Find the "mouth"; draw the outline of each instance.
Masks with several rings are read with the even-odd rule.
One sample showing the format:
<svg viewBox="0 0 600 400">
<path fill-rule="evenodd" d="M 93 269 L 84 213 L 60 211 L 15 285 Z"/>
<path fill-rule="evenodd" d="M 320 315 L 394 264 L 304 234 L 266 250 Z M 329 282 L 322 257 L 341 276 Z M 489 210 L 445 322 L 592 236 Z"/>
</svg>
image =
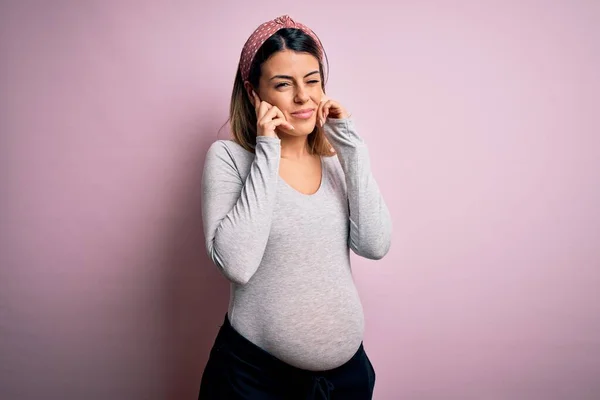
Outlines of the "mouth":
<svg viewBox="0 0 600 400">
<path fill-rule="evenodd" d="M 303 119 L 307 119 L 311 118 L 314 113 L 315 110 L 313 109 L 304 109 L 291 113 L 291 114 L 294 118 Z"/>
</svg>

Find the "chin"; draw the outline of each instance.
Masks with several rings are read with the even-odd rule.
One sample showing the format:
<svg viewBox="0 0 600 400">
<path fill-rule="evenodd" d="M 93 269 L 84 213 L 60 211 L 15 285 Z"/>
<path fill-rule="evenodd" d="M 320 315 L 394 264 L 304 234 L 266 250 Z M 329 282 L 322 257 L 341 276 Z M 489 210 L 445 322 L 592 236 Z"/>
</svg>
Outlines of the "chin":
<svg viewBox="0 0 600 400">
<path fill-rule="evenodd" d="M 298 124 L 294 125 L 295 130 L 281 129 L 279 130 L 286 135 L 298 137 L 301 136 L 307 136 L 311 134 L 314 130 L 316 125 L 315 123 L 309 124 L 311 123 L 307 123 L 303 124 Z"/>
</svg>

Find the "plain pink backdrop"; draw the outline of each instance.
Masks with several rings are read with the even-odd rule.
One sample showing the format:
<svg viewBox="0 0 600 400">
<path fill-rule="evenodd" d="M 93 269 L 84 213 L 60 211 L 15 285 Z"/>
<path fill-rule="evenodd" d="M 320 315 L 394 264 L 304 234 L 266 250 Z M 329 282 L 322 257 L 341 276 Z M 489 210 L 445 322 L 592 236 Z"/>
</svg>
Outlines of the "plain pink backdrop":
<svg viewBox="0 0 600 400">
<path fill-rule="evenodd" d="M 349 109 L 370 149 L 374 173 L 393 215 L 394 232 L 391 252 L 379 263 L 353 257 L 355 276 L 367 316 L 365 346 L 377 370 L 376 400 L 588 400 L 600 398 L 600 86 L 600 3 L 596 1 L 477 1 L 395 2 L 376 0 L 355 4 L 342 0 L 293 2 L 251 1 L 14 1 L 0 1 L 0 397 L 4 400 L 57 399 L 195 399 L 208 352 L 227 307 L 228 285 L 207 259 L 201 227 L 200 183 L 205 151 L 215 139 L 229 136 L 223 126 L 241 46 L 258 24 L 285 13 L 312 27 L 323 40 L 332 67 L 327 93 Z"/>
</svg>

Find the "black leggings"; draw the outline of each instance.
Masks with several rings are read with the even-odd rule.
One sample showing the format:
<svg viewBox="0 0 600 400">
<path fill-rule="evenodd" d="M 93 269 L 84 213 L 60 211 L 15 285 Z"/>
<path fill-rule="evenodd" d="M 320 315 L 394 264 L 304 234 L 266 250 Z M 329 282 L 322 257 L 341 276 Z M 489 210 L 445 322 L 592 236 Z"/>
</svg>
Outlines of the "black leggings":
<svg viewBox="0 0 600 400">
<path fill-rule="evenodd" d="M 375 371 L 364 350 L 362 343 L 353 357 L 346 363 L 333 369 L 324 371 L 310 371 L 297 368 L 278 359 L 245 338 L 232 327 L 226 313 L 224 322 L 219 331 L 202 377 L 199 396 L 199 400 L 225 399 L 230 400 L 242 399 L 273 400 L 308 400 L 319 399 L 368 400 L 372 398 L 375 381 Z"/>
</svg>

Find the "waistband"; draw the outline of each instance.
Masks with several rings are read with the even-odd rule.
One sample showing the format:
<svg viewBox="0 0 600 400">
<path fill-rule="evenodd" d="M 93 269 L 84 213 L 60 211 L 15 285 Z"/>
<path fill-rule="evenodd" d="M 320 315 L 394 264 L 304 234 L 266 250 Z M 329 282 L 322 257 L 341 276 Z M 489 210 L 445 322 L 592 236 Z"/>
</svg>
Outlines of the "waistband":
<svg viewBox="0 0 600 400">
<path fill-rule="evenodd" d="M 252 360 L 252 363 L 259 365 L 261 369 L 264 369 L 274 373 L 278 376 L 308 376 L 314 371 L 307 371 L 293 366 L 279 359 L 261 348 L 249 340 L 233 328 L 229 320 L 228 314 L 226 312 L 223 324 L 218 333 L 215 343 L 217 345 L 224 345 L 227 349 L 243 359 Z"/>
<path fill-rule="evenodd" d="M 342 365 L 331 370 L 319 371 L 311 371 L 295 367 L 279 359 L 261 348 L 243 336 L 233 328 L 226 312 L 223 324 L 219 330 L 215 343 L 216 346 L 224 346 L 236 355 L 246 360 L 252 360 L 253 364 L 259 365 L 261 369 L 267 371 L 277 377 L 282 382 L 304 382 L 308 385 L 309 391 L 309 398 L 314 399 L 319 398 L 326 399 L 330 399 L 330 394 L 334 389 L 334 385 L 330 380 L 332 376 L 340 375 L 344 375 L 347 369 L 352 369 L 352 362 L 359 358 L 364 356 L 364 350 L 362 341 L 357 351 L 349 361 Z"/>
</svg>

